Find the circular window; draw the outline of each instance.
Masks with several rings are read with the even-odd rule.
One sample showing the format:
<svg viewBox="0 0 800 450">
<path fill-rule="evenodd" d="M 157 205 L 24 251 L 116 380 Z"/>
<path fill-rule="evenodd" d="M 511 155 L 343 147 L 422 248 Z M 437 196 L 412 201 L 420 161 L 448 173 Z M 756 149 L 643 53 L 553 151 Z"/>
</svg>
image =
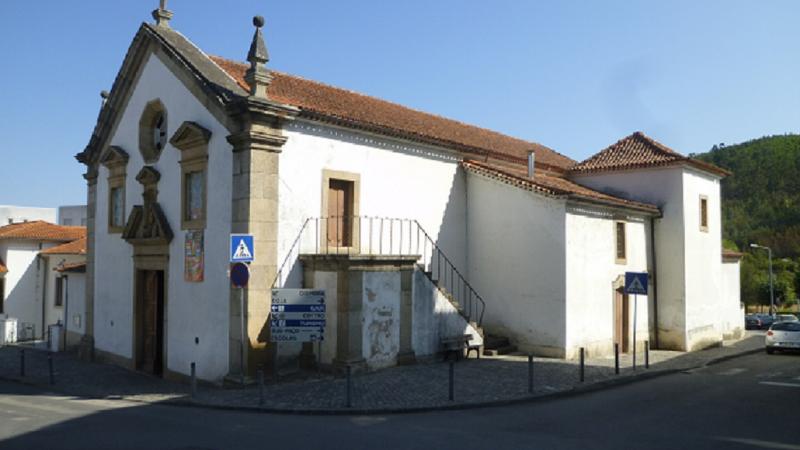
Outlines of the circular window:
<svg viewBox="0 0 800 450">
<path fill-rule="evenodd" d="M 163 148 L 166 143 L 166 121 L 163 112 L 159 112 L 155 118 L 153 129 L 152 128 L 153 144 L 154 148 L 159 151 L 163 149 Z"/>
<path fill-rule="evenodd" d="M 152 164 L 158 160 L 162 151 L 168 142 L 167 132 L 167 112 L 162 103 L 156 99 L 147 104 L 142 114 L 139 125 L 140 147 L 140 151 L 146 164 Z"/>
</svg>

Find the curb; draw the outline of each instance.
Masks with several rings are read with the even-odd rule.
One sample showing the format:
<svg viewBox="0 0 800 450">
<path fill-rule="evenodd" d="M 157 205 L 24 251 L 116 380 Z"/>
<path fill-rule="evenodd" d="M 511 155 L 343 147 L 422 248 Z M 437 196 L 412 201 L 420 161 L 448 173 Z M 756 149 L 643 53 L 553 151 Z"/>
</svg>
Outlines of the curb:
<svg viewBox="0 0 800 450">
<path fill-rule="evenodd" d="M 610 378 L 589 384 L 575 386 L 571 388 L 553 392 L 529 395 L 509 399 L 430 406 L 398 408 L 348 408 L 326 409 L 287 409 L 252 406 L 205 403 L 187 398 L 169 399 L 156 402 L 131 398 L 113 398 L 98 396 L 85 396 L 62 393 L 56 386 L 10 377 L 0 376 L 0 380 L 17 383 L 33 387 L 44 388 L 51 391 L 82 398 L 109 400 L 121 400 L 133 403 L 229 411 L 269 414 L 317 416 L 389 415 L 409 414 L 442 411 L 452 411 L 498 407 L 552 401 L 610 389 L 679 373 L 686 373 L 741 357 L 763 352 L 761 347 L 711 359 L 700 364 L 691 367 L 650 371 L 627 375 L 616 378 Z"/>
</svg>

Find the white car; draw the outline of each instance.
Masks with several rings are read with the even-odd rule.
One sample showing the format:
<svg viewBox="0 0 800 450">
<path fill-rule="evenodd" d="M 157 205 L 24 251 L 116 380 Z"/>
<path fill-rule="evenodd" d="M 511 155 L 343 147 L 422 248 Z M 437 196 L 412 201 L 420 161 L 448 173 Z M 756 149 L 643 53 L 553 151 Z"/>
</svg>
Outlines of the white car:
<svg viewBox="0 0 800 450">
<path fill-rule="evenodd" d="M 766 352 L 771 354 L 778 350 L 800 350 L 800 322 L 796 321 L 775 322 L 769 329 L 766 334 L 765 340 Z"/>
</svg>

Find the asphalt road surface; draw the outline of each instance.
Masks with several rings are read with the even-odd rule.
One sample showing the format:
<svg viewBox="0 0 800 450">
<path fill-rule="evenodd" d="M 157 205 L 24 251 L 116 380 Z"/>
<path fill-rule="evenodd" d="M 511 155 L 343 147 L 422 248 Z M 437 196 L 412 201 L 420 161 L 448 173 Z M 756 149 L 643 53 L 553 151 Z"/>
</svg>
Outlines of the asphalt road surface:
<svg viewBox="0 0 800 450">
<path fill-rule="evenodd" d="M 50 394 L 25 386 L 0 382 L 0 449 L 224 449 L 247 448 L 292 449 L 382 449 L 409 448 L 432 449 L 477 449 L 520 448 L 557 449 L 800 449 L 800 355 L 776 355 L 756 354 L 701 369 L 578 396 L 513 406 L 458 411 L 378 416 L 318 416 L 276 415 L 130 403 L 117 400 L 83 400 Z"/>
</svg>

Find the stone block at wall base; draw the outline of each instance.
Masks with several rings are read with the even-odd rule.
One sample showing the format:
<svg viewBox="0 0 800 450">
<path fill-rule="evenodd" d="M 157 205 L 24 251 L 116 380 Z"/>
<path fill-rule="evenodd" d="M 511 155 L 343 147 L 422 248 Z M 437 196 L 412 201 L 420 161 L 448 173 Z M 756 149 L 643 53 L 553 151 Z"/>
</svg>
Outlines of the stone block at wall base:
<svg viewBox="0 0 800 450">
<path fill-rule="evenodd" d="M 94 361 L 95 357 L 94 338 L 90 335 L 83 335 L 78 345 L 78 358 L 83 361 Z"/>
<path fill-rule="evenodd" d="M 133 359 L 125 357 L 109 352 L 97 349 L 94 349 L 94 360 L 98 362 L 107 363 L 117 365 L 130 370 L 135 370 L 135 365 Z"/>
<path fill-rule="evenodd" d="M 361 358 L 356 360 L 344 360 L 334 359 L 333 362 L 334 370 L 338 373 L 345 374 L 347 365 L 351 367 L 351 374 L 367 372 L 369 368 L 365 359 Z"/>
<path fill-rule="evenodd" d="M 415 352 L 413 350 L 403 353 L 399 353 L 396 358 L 397 362 L 397 365 L 411 365 L 416 363 L 417 361 Z"/>
</svg>

